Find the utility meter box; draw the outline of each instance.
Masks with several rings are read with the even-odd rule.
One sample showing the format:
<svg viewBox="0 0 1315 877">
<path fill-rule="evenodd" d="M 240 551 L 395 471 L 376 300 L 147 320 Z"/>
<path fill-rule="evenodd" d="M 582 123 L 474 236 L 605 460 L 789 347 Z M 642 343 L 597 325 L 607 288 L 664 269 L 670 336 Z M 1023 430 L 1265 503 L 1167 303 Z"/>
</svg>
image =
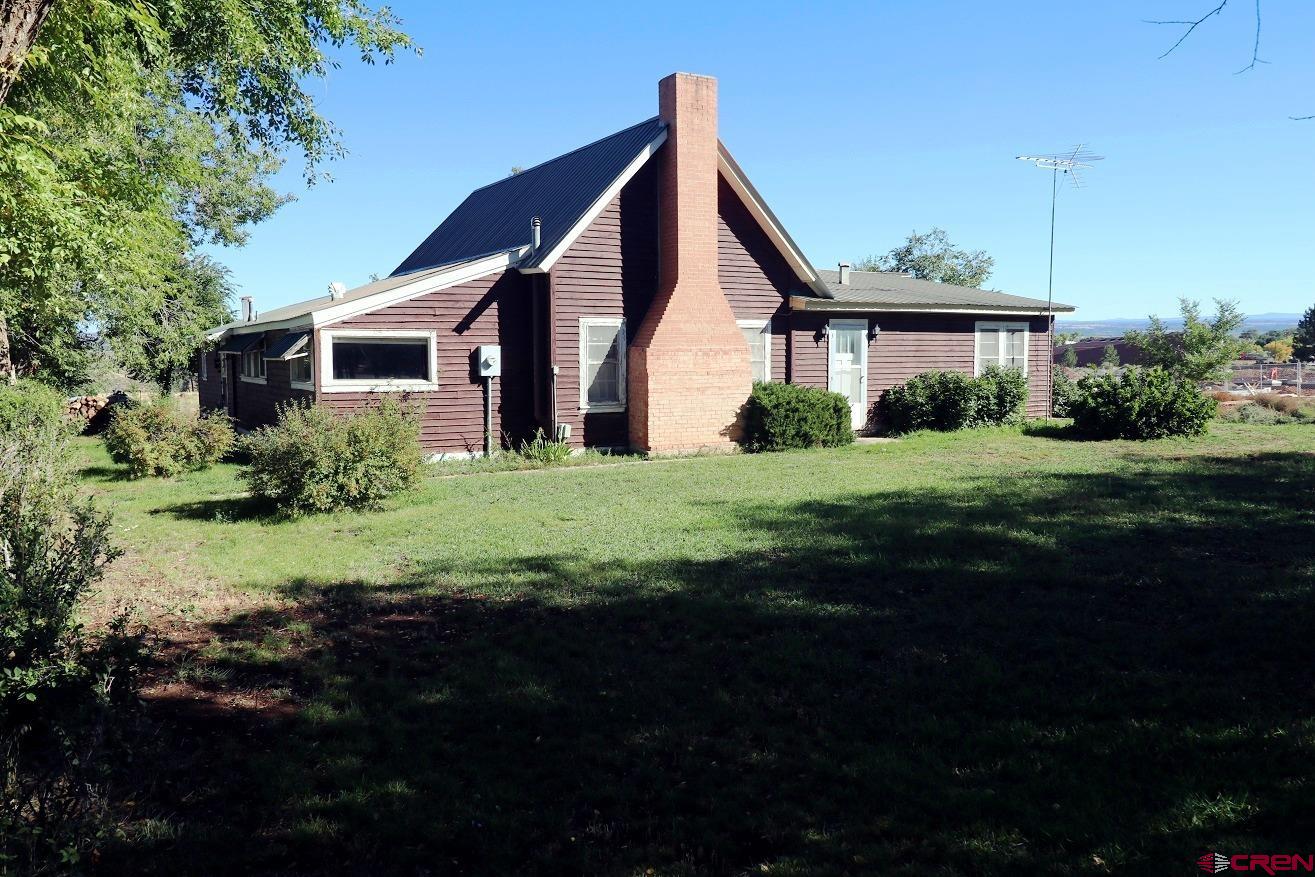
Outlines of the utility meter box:
<svg viewBox="0 0 1315 877">
<path fill-rule="evenodd" d="M 479 377 L 495 377 L 501 375 L 502 365 L 500 345 L 479 345 L 476 349 L 476 371 Z"/>
</svg>

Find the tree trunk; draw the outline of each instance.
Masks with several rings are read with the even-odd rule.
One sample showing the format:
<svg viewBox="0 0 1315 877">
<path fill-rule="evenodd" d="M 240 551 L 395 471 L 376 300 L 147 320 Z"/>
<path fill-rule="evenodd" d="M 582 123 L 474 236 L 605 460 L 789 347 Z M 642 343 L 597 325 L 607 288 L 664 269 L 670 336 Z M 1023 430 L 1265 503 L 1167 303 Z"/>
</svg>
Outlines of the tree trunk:
<svg viewBox="0 0 1315 877">
<path fill-rule="evenodd" d="M 0 104 L 4 103 L 18 75 L 19 71 L 55 0 L 0 0 Z"/>
<path fill-rule="evenodd" d="M 16 374 L 12 359 L 7 323 L 4 313 L 0 311 L 0 380 L 13 385 L 16 381 Z"/>
</svg>

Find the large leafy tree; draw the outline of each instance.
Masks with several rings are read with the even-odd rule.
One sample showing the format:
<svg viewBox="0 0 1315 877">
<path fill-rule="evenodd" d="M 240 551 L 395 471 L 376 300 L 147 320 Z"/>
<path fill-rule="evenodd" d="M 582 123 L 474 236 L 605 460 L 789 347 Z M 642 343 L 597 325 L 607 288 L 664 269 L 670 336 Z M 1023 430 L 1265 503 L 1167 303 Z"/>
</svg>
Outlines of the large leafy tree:
<svg viewBox="0 0 1315 877">
<path fill-rule="evenodd" d="M 912 232 L 904 244 L 891 250 L 884 257 L 870 256 L 857 262 L 856 270 L 873 270 L 910 273 L 916 278 L 970 287 L 980 287 L 990 277 L 995 260 L 983 251 L 970 251 L 955 247 L 943 229 L 934 226 L 927 234 Z"/>
<path fill-rule="evenodd" d="M 0 38 L 0 97 L 18 74 L 0 111 L 0 369 L 6 369 L 9 350 L 19 368 L 67 381 L 72 352 L 89 336 L 103 337 L 140 378 L 161 379 L 149 361 L 186 359 L 200 342 L 201 315 L 214 313 L 215 269 L 195 256 L 200 243 L 241 244 L 251 224 L 269 216 L 285 199 L 267 182 L 289 149 L 302 153 L 309 181 L 342 149 L 338 131 L 320 115 L 306 87 L 336 64 L 337 49 L 353 45 L 364 61 L 389 60 L 410 42 L 388 9 L 373 10 L 360 0 L 109 0 L 58 0 L 49 11 L 34 43 L 16 52 Z M 158 325 L 159 332 L 128 332 L 126 327 Z M 9 20 L 0 11 L 0 37 Z"/>
<path fill-rule="evenodd" d="M 1194 381 L 1217 380 L 1224 376 L 1227 366 L 1250 346 L 1235 334 L 1245 319 L 1234 301 L 1216 300 L 1216 315 L 1207 319 L 1202 316 L 1199 302 L 1184 298 L 1179 299 L 1184 329 L 1176 332 L 1169 330 L 1160 318 L 1151 315 L 1149 328 L 1145 331 L 1133 331 L 1126 334 L 1127 340 L 1143 350 L 1146 364 L 1158 366 Z"/>
</svg>

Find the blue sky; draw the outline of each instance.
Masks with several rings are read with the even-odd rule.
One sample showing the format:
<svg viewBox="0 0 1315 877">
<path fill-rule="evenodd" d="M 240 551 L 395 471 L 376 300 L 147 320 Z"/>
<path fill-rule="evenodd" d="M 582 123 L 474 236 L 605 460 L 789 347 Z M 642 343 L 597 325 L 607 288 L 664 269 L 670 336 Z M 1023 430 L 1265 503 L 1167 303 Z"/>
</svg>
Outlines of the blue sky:
<svg viewBox="0 0 1315 877">
<path fill-rule="evenodd" d="M 720 80 L 721 137 L 817 267 L 888 250 L 914 231 L 941 225 L 960 246 L 985 249 L 997 259 L 989 287 L 1044 298 L 1050 179 L 1046 173 L 1013 159 L 1019 153 L 1058 151 L 1082 140 L 1105 156 L 1083 189 L 1060 192 L 1055 297 L 1078 306 L 1080 320 L 1172 314 L 1179 296 L 1236 298 L 1247 312 L 1302 311 L 1315 302 L 1310 256 L 1315 255 L 1315 121 L 1293 122 L 1288 116 L 1315 114 L 1315 5 L 1301 0 L 1265 0 L 1261 55 L 1271 63 L 1235 76 L 1251 57 L 1254 5 L 1235 0 L 1168 58 L 1157 60 L 1179 31 L 1143 23 L 1143 18 L 1196 18 L 1215 5 L 1214 0 L 1150 0 L 1088 4 L 944 2 L 795 3 L 431 3 L 395 1 L 392 5 L 425 53 L 388 66 L 367 67 L 350 58 L 313 91 L 323 112 L 342 128 L 349 156 L 327 167 L 334 180 L 306 189 L 295 157 L 278 181 L 299 198 L 254 231 L 247 247 L 216 252 L 260 310 L 321 294 L 332 279 L 354 286 L 390 272 L 470 190 L 655 114 L 656 81 L 676 69 L 713 75 Z"/>
</svg>

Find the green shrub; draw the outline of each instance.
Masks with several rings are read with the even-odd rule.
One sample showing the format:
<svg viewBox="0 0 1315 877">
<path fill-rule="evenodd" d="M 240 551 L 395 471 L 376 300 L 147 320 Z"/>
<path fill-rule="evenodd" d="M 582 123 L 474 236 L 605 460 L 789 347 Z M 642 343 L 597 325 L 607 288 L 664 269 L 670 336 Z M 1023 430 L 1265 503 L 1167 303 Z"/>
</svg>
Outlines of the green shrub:
<svg viewBox="0 0 1315 877">
<path fill-rule="evenodd" d="M 1052 382 L 1052 415 L 1056 417 L 1069 417 L 1071 403 L 1076 391 L 1076 384 L 1061 367 L 1054 367 Z"/>
<path fill-rule="evenodd" d="M 771 451 L 798 448 L 842 446 L 853 442 L 850 403 L 843 395 L 825 390 L 775 382 L 755 382 L 748 402 L 745 421 L 745 446 L 754 451 Z"/>
<path fill-rule="evenodd" d="M 99 642 L 90 641 L 74 618 L 78 601 L 101 576 L 105 565 L 120 553 L 109 543 L 110 519 L 77 493 L 71 473 L 66 431 L 61 424 L 44 424 L 22 432 L 0 433 L 0 593 L 0 873 L 15 863 L 19 872 L 40 873 L 59 860 L 68 871 L 107 826 L 101 788 L 116 757 L 118 719 L 130 714 L 145 657 L 140 634 L 129 634 L 124 618 L 118 619 Z"/>
<path fill-rule="evenodd" d="M 62 425 L 65 421 L 66 399 L 60 392 L 40 382 L 24 378 L 11 386 L 0 381 L 0 432 L 28 429 L 44 425 Z"/>
<path fill-rule="evenodd" d="M 974 379 L 977 400 L 976 425 L 1003 425 L 1019 423 L 1023 420 L 1028 393 L 1027 378 L 1020 369 L 1002 367 L 990 364 L 984 371 L 982 375 Z"/>
<path fill-rule="evenodd" d="M 565 442 L 551 441 L 547 438 L 542 429 L 538 429 L 533 440 L 523 442 L 516 453 L 523 459 L 534 464 L 548 466 L 559 464 L 571 456 L 571 447 Z"/>
<path fill-rule="evenodd" d="M 878 406 L 882 421 L 889 430 L 896 433 L 905 433 L 923 429 L 950 431 L 979 426 L 1017 423 L 1022 420 L 1027 396 L 1026 378 L 1020 370 L 989 366 L 981 376 L 974 378 L 957 371 L 927 371 L 915 376 L 902 385 L 884 391 Z"/>
<path fill-rule="evenodd" d="M 104 438 L 107 450 L 114 461 L 127 466 L 132 477 L 177 475 L 184 471 L 204 469 L 219 461 L 232 450 L 235 443 L 234 429 L 227 415 L 217 413 L 195 418 L 181 412 L 171 399 L 162 398 L 149 403 L 133 405 L 125 404 L 116 405 Z"/>
<path fill-rule="evenodd" d="M 1201 392 L 1194 381 L 1168 372 L 1158 367 L 1126 369 L 1121 375 L 1088 376 L 1078 382 L 1076 395 L 1071 403 L 1071 414 L 1078 431 L 1100 438 L 1151 439 L 1173 436 L 1190 436 L 1204 433 L 1217 408 L 1216 401 Z"/>
<path fill-rule="evenodd" d="M 241 474 L 254 495 L 275 504 L 282 511 L 292 516 L 338 509 L 377 507 L 384 498 L 415 485 L 423 465 L 418 415 L 390 395 L 374 406 L 349 414 L 337 414 L 327 407 L 294 402 L 280 407 L 277 424 L 257 430 L 242 443 L 250 459 Z"/>
</svg>

